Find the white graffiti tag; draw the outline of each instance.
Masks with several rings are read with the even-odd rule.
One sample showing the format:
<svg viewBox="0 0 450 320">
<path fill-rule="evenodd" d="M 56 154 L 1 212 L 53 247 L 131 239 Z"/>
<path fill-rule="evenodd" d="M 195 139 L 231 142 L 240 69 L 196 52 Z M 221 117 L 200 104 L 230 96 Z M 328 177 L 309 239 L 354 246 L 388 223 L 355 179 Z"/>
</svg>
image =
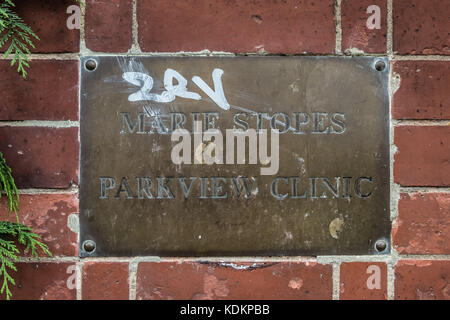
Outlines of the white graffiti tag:
<svg viewBox="0 0 450 320">
<path fill-rule="evenodd" d="M 139 72 L 127 72 L 123 73 L 122 78 L 133 85 L 141 87 L 139 91 L 129 95 L 128 100 L 132 102 L 137 101 L 144 101 L 148 100 L 163 103 L 168 103 L 174 101 L 178 97 L 196 100 L 200 100 L 201 96 L 197 93 L 188 91 L 187 86 L 187 81 L 180 73 L 175 70 L 169 68 L 165 70 L 164 79 L 164 85 L 165 91 L 160 94 L 151 93 L 154 82 L 152 77 L 147 74 Z M 217 68 L 212 71 L 213 82 L 214 86 L 214 90 L 203 80 L 199 76 L 195 76 L 191 79 L 200 89 L 222 109 L 229 110 L 230 106 L 225 96 L 222 83 L 223 70 Z M 177 84 L 174 84 L 174 79 L 177 79 Z"/>
</svg>

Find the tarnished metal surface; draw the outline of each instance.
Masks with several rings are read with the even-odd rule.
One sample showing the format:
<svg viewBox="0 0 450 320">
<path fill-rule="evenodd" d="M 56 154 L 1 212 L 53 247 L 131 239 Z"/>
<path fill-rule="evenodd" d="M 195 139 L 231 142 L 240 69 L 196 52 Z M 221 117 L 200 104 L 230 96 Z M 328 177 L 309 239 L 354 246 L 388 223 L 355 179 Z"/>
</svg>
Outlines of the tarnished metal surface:
<svg viewBox="0 0 450 320">
<path fill-rule="evenodd" d="M 390 225 L 389 212 L 389 174 L 388 85 L 389 63 L 382 58 L 360 57 L 86 57 L 81 62 L 81 103 L 80 126 L 81 148 L 80 181 L 80 256 L 127 256 L 146 255 L 169 256 L 212 256 L 378 254 L 375 243 L 384 239 L 388 244 L 383 253 L 389 252 Z M 180 124 L 191 132 L 195 118 L 206 126 L 219 128 L 225 138 L 225 130 L 236 128 L 269 129 L 272 124 L 279 130 L 279 171 L 271 175 L 262 175 L 260 169 L 268 166 L 258 160 L 257 164 L 173 164 L 171 157 L 172 147 L 179 142 L 171 142 L 172 124 Z M 169 78 L 172 69 L 186 80 L 186 90 L 178 86 L 178 95 L 171 96 L 180 82 Z M 219 83 L 223 83 L 223 97 L 208 94 L 205 85 L 220 94 Z M 84 65 L 89 58 L 97 62 L 96 70 L 87 70 Z M 196 148 L 193 144 L 190 158 L 194 161 Z M 214 84 L 213 75 L 215 69 L 223 70 L 223 75 L 216 71 Z M 386 62 L 384 69 L 377 61 Z M 186 91 L 196 94 L 186 97 Z M 92 61 L 87 65 L 93 69 Z"/>
</svg>

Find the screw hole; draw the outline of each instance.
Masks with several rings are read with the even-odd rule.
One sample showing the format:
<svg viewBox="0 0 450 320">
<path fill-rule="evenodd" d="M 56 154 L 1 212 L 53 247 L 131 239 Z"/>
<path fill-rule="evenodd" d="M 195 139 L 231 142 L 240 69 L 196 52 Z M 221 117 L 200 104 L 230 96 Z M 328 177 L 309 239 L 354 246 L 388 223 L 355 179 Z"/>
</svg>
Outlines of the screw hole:
<svg viewBox="0 0 450 320">
<path fill-rule="evenodd" d="M 86 70 L 90 71 L 94 71 L 97 67 L 97 62 L 95 60 L 91 59 L 90 59 L 85 62 L 85 66 Z"/>
<path fill-rule="evenodd" d="M 87 240 L 83 243 L 83 247 L 86 252 L 91 253 L 95 250 L 96 246 L 95 242 L 91 240 Z"/>
<path fill-rule="evenodd" d="M 378 71 L 383 71 L 386 67 L 386 65 L 384 61 L 380 60 L 376 62 L 375 65 L 375 69 Z"/>
<path fill-rule="evenodd" d="M 375 244 L 375 248 L 378 252 L 382 252 L 386 250 L 387 246 L 387 245 L 386 241 L 382 240 L 378 240 Z"/>
</svg>

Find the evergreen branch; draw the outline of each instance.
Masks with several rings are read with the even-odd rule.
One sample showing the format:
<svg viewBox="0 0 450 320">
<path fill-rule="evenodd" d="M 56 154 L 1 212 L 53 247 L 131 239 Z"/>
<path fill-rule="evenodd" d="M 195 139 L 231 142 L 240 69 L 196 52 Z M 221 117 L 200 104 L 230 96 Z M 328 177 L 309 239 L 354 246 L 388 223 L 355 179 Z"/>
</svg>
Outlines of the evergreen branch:
<svg viewBox="0 0 450 320">
<path fill-rule="evenodd" d="M 9 288 L 9 284 L 15 285 L 14 279 L 8 274 L 8 269 L 14 270 L 12 271 L 17 271 L 17 269 L 13 263 L 18 261 L 17 254 L 19 251 L 14 244 L 13 241 L 8 241 L 1 238 L 5 235 L 0 230 L 0 277 L 4 276 L 3 277 L 3 281 L 0 290 L 0 294 L 5 293 L 7 301 L 11 298 L 12 294 Z M 5 234 L 8 235 L 8 233 Z"/>
<path fill-rule="evenodd" d="M 22 74 L 23 78 L 25 79 L 27 75 L 26 67 L 28 67 L 29 55 L 31 53 L 30 48 L 34 48 L 34 45 L 31 39 L 33 38 L 39 40 L 39 38 L 32 30 L 29 26 L 25 24 L 22 18 L 18 16 L 14 10 L 13 12 L 14 3 L 10 0 L 3 0 L 0 4 L 0 35 L 2 35 L 0 39 L 0 47 L 3 47 L 9 40 L 9 45 L 3 56 L 5 58 L 12 54 L 13 58 L 11 63 L 12 67 L 17 61 L 18 66 L 17 71 Z"/>
<path fill-rule="evenodd" d="M 26 245 L 25 252 L 31 251 L 31 255 L 35 257 L 35 258 L 39 258 L 39 255 L 37 251 L 39 249 L 46 255 L 53 257 L 52 253 L 49 250 L 47 245 L 40 241 L 41 237 L 33 232 L 31 228 L 21 224 L 15 224 L 17 228 L 18 232 L 18 240 L 20 244 Z"/>
<path fill-rule="evenodd" d="M 17 239 L 18 243 L 26 246 L 25 252 L 31 251 L 31 255 L 37 258 L 39 258 L 38 250 L 40 250 L 46 255 L 53 257 L 47 245 L 40 241 L 41 239 L 38 235 L 32 232 L 32 229 L 19 223 L 15 223 L 7 221 L 0 221 L 0 277 L 3 277 L 3 281 L 0 290 L 0 294 L 6 293 L 5 294 L 8 301 L 12 295 L 8 285 L 15 285 L 15 282 L 8 272 L 8 268 L 14 271 L 18 271 L 14 263 L 18 262 L 18 257 L 19 251 L 15 245 L 14 241 L 5 239 Z"/>
<path fill-rule="evenodd" d="M 42 242 L 40 237 L 33 232 L 31 228 L 19 223 L 18 211 L 19 209 L 19 198 L 18 191 L 11 173 L 11 168 L 7 165 L 2 153 L 0 151 L 0 199 L 2 194 L 6 194 L 8 206 L 6 218 L 12 210 L 14 212 L 17 222 L 0 221 L 0 295 L 5 294 L 7 300 L 11 299 L 12 293 L 10 290 L 10 285 L 15 285 L 14 278 L 10 275 L 10 271 L 17 271 L 15 263 L 19 261 L 18 256 L 20 252 L 16 245 L 17 242 L 25 247 L 24 252 L 29 252 L 35 258 L 39 259 L 39 251 L 46 255 L 53 257 L 47 245 Z M 30 49 L 34 48 L 33 40 L 39 40 L 39 38 L 23 20 L 13 9 L 15 6 L 13 0 L 0 0 L 0 48 L 7 47 L 3 56 L 5 58 L 12 56 L 11 63 L 13 67 L 17 62 L 17 71 L 22 74 L 23 78 L 26 78 L 27 73 L 26 69 L 29 68 L 29 61 Z M 81 6 L 85 7 L 83 0 L 76 0 Z"/>
<path fill-rule="evenodd" d="M 17 15 L 17 13 L 12 9 L 16 6 L 12 0 L 0 0 L 0 48 L 4 47 L 9 41 L 9 45 L 2 58 L 6 58 L 10 55 L 13 55 L 11 66 L 15 65 L 17 62 L 17 71 L 23 75 L 21 76 L 25 79 L 27 75 L 26 69 L 29 68 L 29 56 L 31 53 L 30 49 L 35 48 L 33 40 L 40 40 L 39 38 L 28 25 L 24 23 L 23 19 Z M 79 5 L 85 8 L 85 4 L 83 0 L 75 0 Z"/>
<path fill-rule="evenodd" d="M 7 218 L 10 211 L 15 212 L 17 222 L 19 222 L 18 214 L 19 204 L 19 198 L 18 191 L 11 173 L 11 170 L 8 165 L 7 165 L 2 153 L 0 151 L 0 199 L 3 192 L 5 193 L 8 201 L 8 210 L 6 214 Z"/>
</svg>

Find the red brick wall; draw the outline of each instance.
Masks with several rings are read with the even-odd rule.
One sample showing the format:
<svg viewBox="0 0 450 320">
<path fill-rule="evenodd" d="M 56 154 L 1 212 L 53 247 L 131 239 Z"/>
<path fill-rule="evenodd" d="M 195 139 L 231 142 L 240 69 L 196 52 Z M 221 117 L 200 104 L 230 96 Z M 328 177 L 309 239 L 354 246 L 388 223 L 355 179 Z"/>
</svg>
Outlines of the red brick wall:
<svg viewBox="0 0 450 320">
<path fill-rule="evenodd" d="M 450 36 L 450 6 L 443 0 L 287 0 L 283 1 L 167 0 L 88 0 L 80 31 L 66 28 L 67 7 L 74 3 L 69 0 L 16 0 L 17 9 L 41 38 L 33 52 L 28 78 L 24 81 L 6 61 L 0 61 L 0 92 L 0 147 L 12 169 L 21 193 L 21 215 L 23 221 L 41 235 L 56 257 L 38 261 L 22 258 L 15 276 L 17 285 L 13 289 L 14 299 L 364 299 L 450 299 Z M 224 53 L 341 55 L 345 54 L 386 55 L 392 60 L 391 146 L 392 154 L 392 253 L 385 256 L 273 257 L 225 258 L 181 259 L 150 257 L 78 259 L 78 158 L 79 56 L 98 53 L 175 53 L 208 55 L 212 52 Z M 366 8 L 371 5 L 379 6 L 381 14 L 381 29 L 368 29 Z M 4 201 L 0 209 L 5 212 Z"/>
</svg>

